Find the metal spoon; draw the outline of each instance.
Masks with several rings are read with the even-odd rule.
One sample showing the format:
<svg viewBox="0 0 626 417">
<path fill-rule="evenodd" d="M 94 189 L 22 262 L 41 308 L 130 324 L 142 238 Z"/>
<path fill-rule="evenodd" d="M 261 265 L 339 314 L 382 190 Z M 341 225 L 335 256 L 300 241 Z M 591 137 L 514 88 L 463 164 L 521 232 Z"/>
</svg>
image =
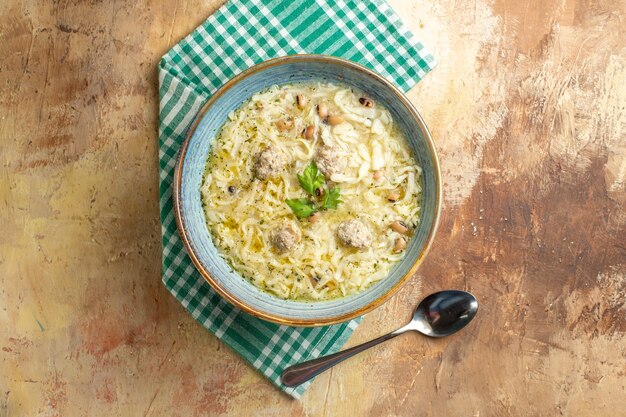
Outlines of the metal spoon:
<svg viewBox="0 0 626 417">
<path fill-rule="evenodd" d="M 437 338 L 451 335 L 466 326 L 476 315 L 478 308 L 478 302 L 472 294 L 463 291 L 449 290 L 431 294 L 420 303 L 414 313 L 412 320 L 405 326 L 395 331 L 362 344 L 334 354 L 290 366 L 283 371 L 281 378 L 284 385 L 289 386 L 296 386 L 305 382 L 346 359 L 367 349 L 408 331 L 416 331 L 424 335 Z"/>
</svg>

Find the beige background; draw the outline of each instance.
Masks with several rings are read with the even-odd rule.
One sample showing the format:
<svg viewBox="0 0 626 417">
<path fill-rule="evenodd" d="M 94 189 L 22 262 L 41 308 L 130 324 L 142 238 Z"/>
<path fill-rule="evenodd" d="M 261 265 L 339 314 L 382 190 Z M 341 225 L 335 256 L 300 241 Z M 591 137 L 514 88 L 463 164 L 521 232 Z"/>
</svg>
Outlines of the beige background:
<svg viewBox="0 0 626 417">
<path fill-rule="evenodd" d="M 284 416 L 621 416 L 626 408 L 626 137 L 626 68 L 625 1 L 604 0 L 389 1 L 441 62 L 409 95 L 433 131 L 442 160 L 445 182 L 445 207 L 437 242 L 419 274 L 423 287 L 414 278 L 395 298 L 368 316 L 349 342 L 354 345 L 402 325 L 422 294 L 445 288 L 471 289 L 481 301 L 481 311 L 469 329 L 446 340 L 429 340 L 410 333 L 321 375 L 300 402 L 283 395 L 198 324 L 170 296 L 160 282 L 160 234 L 157 180 L 157 64 L 159 57 L 220 5 L 220 0 L 150 1 L 8 0 L 0 6 L 0 416 Z"/>
</svg>

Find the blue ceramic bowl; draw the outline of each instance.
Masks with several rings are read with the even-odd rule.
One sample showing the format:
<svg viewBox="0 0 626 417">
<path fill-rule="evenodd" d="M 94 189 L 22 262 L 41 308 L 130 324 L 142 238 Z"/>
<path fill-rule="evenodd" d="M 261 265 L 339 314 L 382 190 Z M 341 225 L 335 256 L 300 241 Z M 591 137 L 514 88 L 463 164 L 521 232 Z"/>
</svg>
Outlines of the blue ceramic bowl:
<svg viewBox="0 0 626 417">
<path fill-rule="evenodd" d="M 269 321 L 296 326 L 312 326 L 333 324 L 357 317 L 375 308 L 391 297 L 414 273 L 429 249 L 437 228 L 441 203 L 441 177 L 439 164 L 431 136 L 423 120 L 408 99 L 384 77 L 355 63 L 335 57 L 315 55 L 294 55 L 263 62 L 239 74 L 223 86 L 199 111 L 187 134 L 181 149 L 175 172 L 174 185 L 174 206 L 179 232 L 190 256 L 199 271 L 211 286 L 227 300 L 245 312 Z M 280 299 L 257 288 L 236 272 L 218 255 L 205 221 L 200 191 L 205 163 L 213 141 L 229 114 L 256 93 L 277 84 L 321 81 L 354 86 L 365 92 L 376 102 L 386 107 L 407 138 L 418 163 L 423 169 L 422 215 L 420 224 L 406 251 L 404 259 L 393 268 L 389 276 L 359 294 L 329 301 L 307 302 Z"/>
</svg>

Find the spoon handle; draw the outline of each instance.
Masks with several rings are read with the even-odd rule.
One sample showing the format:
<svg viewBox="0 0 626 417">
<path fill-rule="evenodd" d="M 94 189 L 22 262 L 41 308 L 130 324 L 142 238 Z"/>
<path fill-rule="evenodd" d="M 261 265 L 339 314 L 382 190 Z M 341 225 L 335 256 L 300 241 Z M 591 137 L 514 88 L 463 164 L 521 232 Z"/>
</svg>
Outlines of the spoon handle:
<svg viewBox="0 0 626 417">
<path fill-rule="evenodd" d="M 283 384 L 287 386 L 296 386 L 301 384 L 316 376 L 335 365 L 367 349 L 392 338 L 407 331 L 412 329 L 409 324 L 395 331 L 382 336 L 354 347 L 329 355 L 290 366 L 283 371 L 281 378 Z"/>
</svg>

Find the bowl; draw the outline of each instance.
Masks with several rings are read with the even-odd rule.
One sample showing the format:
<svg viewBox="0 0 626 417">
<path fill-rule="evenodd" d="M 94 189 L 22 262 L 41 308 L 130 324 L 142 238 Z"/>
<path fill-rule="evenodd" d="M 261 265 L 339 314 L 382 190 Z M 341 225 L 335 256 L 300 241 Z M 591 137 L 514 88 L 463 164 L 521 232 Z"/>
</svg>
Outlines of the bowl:
<svg viewBox="0 0 626 417">
<path fill-rule="evenodd" d="M 292 55 L 266 61 L 243 71 L 220 88 L 201 108 L 190 126 L 180 150 L 174 175 L 173 194 L 176 220 L 180 235 L 193 262 L 204 279 L 224 298 L 238 308 L 256 317 L 276 323 L 295 326 L 314 326 L 334 324 L 355 318 L 379 306 L 388 299 L 414 274 L 429 250 L 437 229 L 441 204 L 441 177 L 440 168 L 432 138 L 422 118 L 407 98 L 393 85 L 379 74 L 356 63 L 341 58 L 319 55 Z M 404 259 L 394 266 L 387 277 L 357 294 L 337 299 L 322 301 L 307 301 L 285 300 L 259 289 L 235 271 L 219 256 L 205 221 L 200 190 L 207 157 L 213 141 L 229 114 L 256 93 L 276 84 L 323 81 L 351 86 L 366 92 L 374 101 L 383 105 L 389 110 L 407 139 L 418 163 L 422 169 L 422 203 L 420 223 L 406 250 Z"/>
</svg>

